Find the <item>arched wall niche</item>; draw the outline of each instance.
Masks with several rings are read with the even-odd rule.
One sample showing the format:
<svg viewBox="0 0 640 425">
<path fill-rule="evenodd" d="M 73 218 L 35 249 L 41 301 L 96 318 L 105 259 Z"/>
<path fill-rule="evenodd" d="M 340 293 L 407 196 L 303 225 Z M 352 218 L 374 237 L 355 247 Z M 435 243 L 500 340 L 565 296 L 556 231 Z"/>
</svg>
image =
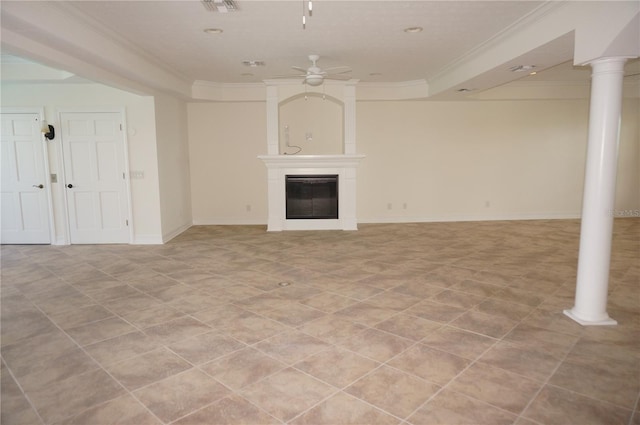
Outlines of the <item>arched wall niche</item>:
<svg viewBox="0 0 640 425">
<path fill-rule="evenodd" d="M 309 155 L 335 155 L 344 154 L 344 103 L 335 97 L 320 93 L 311 92 L 296 94 L 279 102 L 278 109 L 279 153 L 283 155 L 292 155 L 296 154 Z"/>
<path fill-rule="evenodd" d="M 286 142 L 279 124 L 290 125 L 288 117 L 280 118 L 280 106 L 290 102 L 295 102 L 299 99 L 304 99 L 305 94 L 313 102 L 324 95 L 329 103 L 325 106 L 337 103 L 342 105 L 342 117 L 341 124 L 329 124 L 334 128 L 341 128 L 342 137 L 337 136 L 342 142 L 340 149 L 331 143 L 324 145 L 319 143 L 312 148 L 313 152 L 308 150 L 297 152 L 297 154 L 308 155 L 356 155 L 355 112 L 356 105 L 355 92 L 356 80 L 333 82 L 324 82 L 320 92 L 304 86 L 297 81 L 265 80 L 267 95 L 267 155 L 275 156 L 284 155 L 288 156 L 295 155 L 297 149 L 285 150 L 280 147 L 286 147 Z M 290 144 L 294 145 L 293 135 L 290 133 Z M 306 142 L 306 132 L 303 128 L 303 138 Z M 316 138 L 312 133 L 312 139 Z"/>
</svg>

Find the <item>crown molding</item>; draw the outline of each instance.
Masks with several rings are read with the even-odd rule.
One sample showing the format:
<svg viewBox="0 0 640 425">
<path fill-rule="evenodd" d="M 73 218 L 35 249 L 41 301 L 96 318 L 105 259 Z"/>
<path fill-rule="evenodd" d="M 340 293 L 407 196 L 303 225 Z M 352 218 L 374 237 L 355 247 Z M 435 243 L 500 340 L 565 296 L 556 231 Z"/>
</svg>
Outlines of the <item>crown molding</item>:
<svg viewBox="0 0 640 425">
<path fill-rule="evenodd" d="M 530 12 L 501 31 L 482 43 L 476 46 L 471 50 L 451 62 L 442 68 L 439 72 L 428 78 L 430 80 L 434 80 L 450 73 L 455 69 L 466 63 L 483 55 L 489 51 L 497 47 L 506 40 L 512 37 L 516 33 L 521 31 L 524 27 L 533 25 L 537 23 L 545 17 L 564 6 L 564 2 L 552 1 L 546 1 L 545 3 Z"/>
</svg>

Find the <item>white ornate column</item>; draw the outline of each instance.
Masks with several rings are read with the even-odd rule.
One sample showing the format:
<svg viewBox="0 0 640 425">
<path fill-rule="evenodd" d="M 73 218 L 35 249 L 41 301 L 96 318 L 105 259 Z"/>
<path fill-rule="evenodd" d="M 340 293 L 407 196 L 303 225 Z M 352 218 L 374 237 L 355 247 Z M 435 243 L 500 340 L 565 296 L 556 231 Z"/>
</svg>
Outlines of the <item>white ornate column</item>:
<svg viewBox="0 0 640 425">
<path fill-rule="evenodd" d="M 569 317 L 583 325 L 616 325 L 616 321 L 610 318 L 606 310 L 611 250 L 619 133 L 620 124 L 624 65 L 627 59 L 623 57 L 597 59 L 590 63 L 593 71 L 592 80 L 585 178 L 576 291 L 574 308 L 563 312 Z"/>
</svg>

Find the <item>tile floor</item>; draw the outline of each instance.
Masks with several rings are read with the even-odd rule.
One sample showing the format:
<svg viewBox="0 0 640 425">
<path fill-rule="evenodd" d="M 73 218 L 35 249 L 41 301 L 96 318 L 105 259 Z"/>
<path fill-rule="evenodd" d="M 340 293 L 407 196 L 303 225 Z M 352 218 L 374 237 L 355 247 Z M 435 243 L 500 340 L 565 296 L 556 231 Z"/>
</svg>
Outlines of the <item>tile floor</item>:
<svg viewBox="0 0 640 425">
<path fill-rule="evenodd" d="M 573 305 L 579 224 L 576 220 L 361 225 L 358 232 L 300 232 L 266 233 L 263 226 L 196 226 L 163 246 L 2 246 L 2 316 L 1 421 L 3 425 L 26 424 L 321 424 L 518 424 L 639 424 L 640 360 L 640 219 L 616 219 L 608 311 L 620 324 L 614 327 L 581 327 L 560 313 Z"/>
</svg>

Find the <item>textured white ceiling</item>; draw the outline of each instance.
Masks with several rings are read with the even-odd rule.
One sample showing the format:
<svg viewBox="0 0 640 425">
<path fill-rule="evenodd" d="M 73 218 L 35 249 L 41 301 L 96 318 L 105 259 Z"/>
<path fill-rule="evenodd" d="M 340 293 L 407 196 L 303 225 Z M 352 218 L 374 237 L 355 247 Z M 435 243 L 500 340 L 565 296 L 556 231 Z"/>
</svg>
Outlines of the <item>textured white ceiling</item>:
<svg viewBox="0 0 640 425">
<path fill-rule="evenodd" d="M 134 46 L 188 79 L 226 83 L 257 82 L 278 75 L 293 73 L 291 66 L 309 67 L 307 54 L 320 54 L 319 64 L 322 68 L 345 65 L 353 69 L 352 77 L 365 82 L 396 82 L 428 79 L 450 63 L 501 32 L 540 6 L 544 2 L 526 1 L 346 1 L 314 0 L 312 17 L 308 17 L 306 29 L 302 28 L 302 1 L 237 1 L 240 11 L 226 14 L 207 11 L 199 0 L 177 1 L 84 1 L 70 2 L 74 8 L 92 20 L 96 28 L 120 38 L 126 43 Z M 241 64 L 244 60 L 261 60 L 266 62 L 266 67 L 250 68 Z M 216 35 L 205 34 L 203 28 L 222 28 L 224 33 Z M 414 26 L 424 27 L 424 31 L 413 35 L 402 30 Z"/>
</svg>

